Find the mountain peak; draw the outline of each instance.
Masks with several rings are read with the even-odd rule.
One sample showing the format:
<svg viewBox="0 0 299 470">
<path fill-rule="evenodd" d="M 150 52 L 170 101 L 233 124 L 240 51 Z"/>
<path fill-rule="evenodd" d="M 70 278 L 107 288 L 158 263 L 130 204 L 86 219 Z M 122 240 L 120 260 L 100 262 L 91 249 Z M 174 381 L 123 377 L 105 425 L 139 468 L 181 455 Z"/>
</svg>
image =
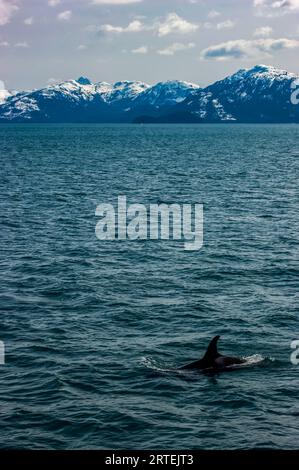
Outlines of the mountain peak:
<svg viewBox="0 0 299 470">
<path fill-rule="evenodd" d="M 174 80 L 168 80 L 161 82 L 159 82 L 155 85 L 153 86 L 160 87 L 166 87 L 175 89 L 176 88 L 182 88 L 180 89 L 189 88 L 200 88 L 199 85 L 189 82 L 181 80 L 177 80 L 173 79 Z"/>
<path fill-rule="evenodd" d="M 260 64 L 261 65 L 257 65 L 252 68 L 247 70 L 247 74 L 265 74 L 274 77 L 283 77 L 287 76 L 290 77 L 295 75 L 285 70 L 277 68 L 273 66 L 271 66 Z"/>
<path fill-rule="evenodd" d="M 251 68 L 246 68 L 240 69 L 235 73 L 234 74 L 229 76 L 228 78 L 233 77 L 238 77 L 246 75 L 246 76 L 251 75 L 253 75 L 259 73 L 270 73 L 274 71 L 279 71 L 272 66 L 269 66 L 261 64 L 257 64 L 259 65 L 256 65 Z"/>
<path fill-rule="evenodd" d="M 243 69 L 238 70 L 236 73 L 225 78 L 224 81 L 231 84 L 237 82 L 245 80 L 256 80 L 269 81 L 273 82 L 275 80 L 282 81 L 292 79 L 297 76 L 295 74 L 270 66 L 262 64 L 258 64 L 251 68 Z"/>
<path fill-rule="evenodd" d="M 81 85 L 92 85 L 92 82 L 86 77 L 82 76 L 80 77 L 75 81 Z"/>
<path fill-rule="evenodd" d="M 268 66 L 263 64 L 258 64 L 248 71 L 257 72 L 267 72 L 275 70 L 276 69 L 272 66 Z"/>
<path fill-rule="evenodd" d="M 277 80 L 281 81 L 288 80 L 298 77 L 293 73 L 289 72 L 286 70 L 281 69 L 274 67 L 271 65 L 257 65 L 251 69 L 247 70 L 247 75 L 251 76 L 255 76 L 257 78 L 272 80 Z"/>
</svg>

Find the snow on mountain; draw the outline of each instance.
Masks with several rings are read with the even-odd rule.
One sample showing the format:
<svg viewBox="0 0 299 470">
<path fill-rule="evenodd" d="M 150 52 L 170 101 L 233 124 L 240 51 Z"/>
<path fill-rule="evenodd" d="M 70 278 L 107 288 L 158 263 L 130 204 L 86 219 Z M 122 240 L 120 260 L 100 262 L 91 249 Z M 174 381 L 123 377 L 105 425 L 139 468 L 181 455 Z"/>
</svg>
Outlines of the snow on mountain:
<svg viewBox="0 0 299 470">
<path fill-rule="evenodd" d="M 109 103 L 113 103 L 125 100 L 133 100 L 142 93 L 150 87 L 145 83 L 137 81 L 136 82 L 132 81 L 121 81 L 117 82 L 113 85 L 108 93 L 104 94 L 105 101 Z"/>
<path fill-rule="evenodd" d="M 231 114 L 227 112 L 218 98 L 213 95 L 213 93 L 204 90 L 200 90 L 199 92 L 191 96 L 182 103 L 182 108 L 180 109 L 185 109 L 194 116 L 196 121 L 198 120 L 213 121 L 234 121 L 235 119 Z"/>
<path fill-rule="evenodd" d="M 130 120 L 130 111 L 141 106 L 160 108 L 160 107 L 174 105 L 182 101 L 194 90 L 199 89 L 197 85 L 176 81 L 162 82 L 152 86 L 139 81 L 119 81 L 112 85 L 105 82 L 100 82 L 93 84 L 87 77 L 81 77 L 76 80 L 70 80 L 41 89 L 19 94 L 9 101 L 0 111 L 0 120 L 29 120 L 48 121 L 52 122 L 57 119 L 75 119 L 80 121 L 83 117 L 75 116 L 73 112 L 83 113 L 88 120 L 104 122 L 105 118 L 109 120 Z M 122 117 L 117 114 L 126 112 L 128 116 Z M 91 116 L 86 116 L 89 107 Z"/>
<path fill-rule="evenodd" d="M 230 97 L 234 100 L 239 99 L 247 100 L 252 97 L 257 93 L 267 95 L 272 94 L 275 87 L 275 92 L 284 89 L 287 85 L 290 91 L 290 84 L 294 79 L 298 78 L 295 74 L 269 66 L 262 65 L 258 65 L 250 69 L 242 69 L 230 76 L 207 87 L 208 90 L 213 92 L 218 91 L 228 96 L 232 94 L 234 95 Z"/>
<path fill-rule="evenodd" d="M 6 89 L 3 81 L 0 80 L 0 105 L 4 103 L 13 93 L 7 90 Z"/>
<path fill-rule="evenodd" d="M 250 69 L 243 69 L 232 75 L 206 88 L 206 92 L 211 92 L 213 96 L 221 102 L 225 110 L 234 116 L 238 121 L 247 122 L 283 122 L 298 119 L 298 110 L 291 104 L 292 82 L 298 78 L 295 74 L 269 66 L 262 65 L 258 65 Z"/>
<path fill-rule="evenodd" d="M 63 98 L 76 101 L 80 101 L 82 100 L 89 101 L 93 100 L 96 95 L 100 96 L 108 90 L 109 84 L 94 84 L 88 79 L 84 77 L 80 77 L 79 79 L 75 80 L 70 80 L 57 84 L 49 86 L 43 89 L 37 91 L 37 93 L 46 98 L 53 98 L 59 94 Z"/>
<path fill-rule="evenodd" d="M 163 106 L 169 106 L 174 105 L 183 101 L 188 95 L 194 91 L 200 88 L 197 84 L 190 83 L 183 81 L 171 80 L 173 81 L 160 82 L 153 86 L 149 87 L 141 94 L 136 98 L 134 105 L 138 105 L 145 104 L 159 108 Z"/>
<path fill-rule="evenodd" d="M 189 94 L 186 99 L 175 106 L 161 109 L 162 113 L 150 116 L 148 115 L 137 118 L 134 122 L 164 122 L 169 123 L 192 122 L 196 123 L 207 122 L 224 122 L 235 121 L 235 118 L 225 110 L 221 102 L 209 92 L 200 89 L 192 94 Z"/>
<path fill-rule="evenodd" d="M 2 104 L 6 101 L 9 96 L 11 96 L 10 92 L 8 90 L 0 89 L 0 104 Z"/>
<path fill-rule="evenodd" d="M 140 82 L 126 81 L 122 82 L 118 82 L 113 85 L 105 82 L 101 82 L 94 84 L 88 79 L 83 76 L 76 80 L 70 80 L 41 89 L 30 92 L 20 93 L 11 99 L 0 109 L 0 119 L 5 120 L 25 120 L 52 121 L 58 119 L 60 123 L 63 119 L 73 119 L 81 121 L 80 114 L 83 110 L 84 117 L 89 120 L 95 121 L 105 119 L 105 115 L 96 117 L 99 112 L 107 111 L 109 106 L 123 102 L 134 100 L 136 96 L 148 88 L 147 84 Z M 114 120 L 110 112 L 106 113 L 107 118 Z M 78 112 L 78 116 L 74 116 L 74 112 Z M 90 115 L 88 118 L 88 107 L 90 111 Z"/>
<path fill-rule="evenodd" d="M 175 114 L 179 120 L 183 119 L 189 122 L 220 122 L 226 121 L 249 122 L 299 122 L 299 106 L 294 106 L 291 102 L 291 96 L 294 82 L 298 80 L 299 76 L 270 66 L 258 65 L 250 69 L 242 69 L 230 76 L 211 85 L 204 89 L 196 91 L 172 111 L 172 116 L 166 114 L 165 119 L 175 121 Z"/>
<path fill-rule="evenodd" d="M 268 85 L 275 82 L 283 82 L 286 80 L 297 78 L 297 76 L 293 73 L 288 72 L 284 70 L 277 69 L 272 66 L 262 65 L 257 65 L 250 69 L 241 69 L 237 72 L 224 80 L 228 83 L 240 82 L 240 81 L 249 79 L 257 84 Z"/>
<path fill-rule="evenodd" d="M 57 92 L 70 99 L 81 100 L 81 99 L 88 100 L 93 100 L 95 96 L 100 97 L 104 102 L 109 103 L 127 99 L 134 99 L 139 94 L 146 89 L 150 85 L 140 82 L 126 81 L 118 82 L 113 85 L 105 82 L 99 82 L 94 84 L 88 79 L 84 77 L 81 77 L 76 80 L 71 80 L 52 86 L 45 88 L 42 92 L 44 96 L 52 96 Z"/>
<path fill-rule="evenodd" d="M 299 83 L 299 76 L 270 66 L 258 65 L 250 69 L 242 69 L 234 74 L 203 89 L 195 84 L 176 80 L 161 82 L 151 86 L 139 81 L 121 81 L 111 84 L 104 82 L 92 83 L 87 77 L 81 77 L 76 80 L 70 80 L 41 89 L 12 95 L 2 87 L 0 91 L 0 121 L 29 122 L 146 122 L 154 121 L 185 122 L 299 122 L 299 107 L 291 103 L 291 95 L 294 90 L 294 84 Z"/>
</svg>

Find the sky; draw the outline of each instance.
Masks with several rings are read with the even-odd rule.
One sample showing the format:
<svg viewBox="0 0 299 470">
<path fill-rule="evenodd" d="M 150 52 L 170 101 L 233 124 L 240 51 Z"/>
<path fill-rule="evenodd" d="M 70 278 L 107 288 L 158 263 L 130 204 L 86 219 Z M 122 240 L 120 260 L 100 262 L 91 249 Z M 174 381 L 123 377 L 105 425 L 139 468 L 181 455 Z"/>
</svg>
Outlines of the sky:
<svg viewBox="0 0 299 470">
<path fill-rule="evenodd" d="M 150 84 L 171 79 L 185 80 L 205 86 L 242 68 L 249 68 L 257 64 L 271 65 L 299 74 L 299 63 L 297 59 L 299 52 L 299 0 L 0 0 L 0 86 L 3 81 L 7 89 L 22 90 L 45 87 L 53 83 L 85 76 L 95 82 L 106 81 L 111 83 L 122 80 L 139 80 Z"/>
</svg>

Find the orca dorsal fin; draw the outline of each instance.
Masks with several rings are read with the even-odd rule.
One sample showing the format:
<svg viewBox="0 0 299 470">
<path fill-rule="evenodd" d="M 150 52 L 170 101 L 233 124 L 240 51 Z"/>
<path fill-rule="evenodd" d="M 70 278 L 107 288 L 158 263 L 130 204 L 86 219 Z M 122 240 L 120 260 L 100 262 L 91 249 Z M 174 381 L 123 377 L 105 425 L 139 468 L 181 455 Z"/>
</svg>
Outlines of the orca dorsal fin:
<svg viewBox="0 0 299 470">
<path fill-rule="evenodd" d="M 204 356 L 203 357 L 204 360 L 213 360 L 216 358 L 220 356 L 217 349 L 217 343 L 220 337 L 220 335 L 216 335 L 211 341 L 208 347 Z"/>
</svg>

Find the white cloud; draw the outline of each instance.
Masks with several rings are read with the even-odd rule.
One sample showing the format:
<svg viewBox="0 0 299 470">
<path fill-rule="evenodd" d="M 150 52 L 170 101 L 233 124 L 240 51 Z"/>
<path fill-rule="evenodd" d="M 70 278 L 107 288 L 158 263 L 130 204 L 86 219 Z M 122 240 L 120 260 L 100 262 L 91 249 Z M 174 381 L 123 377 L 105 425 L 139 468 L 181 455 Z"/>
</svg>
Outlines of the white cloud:
<svg viewBox="0 0 299 470">
<path fill-rule="evenodd" d="M 143 30 L 144 28 L 144 26 L 142 22 L 138 20 L 133 20 L 125 29 L 124 27 L 124 32 L 139 32 Z"/>
<path fill-rule="evenodd" d="M 226 29 L 230 29 L 234 27 L 235 26 L 235 22 L 229 19 L 219 23 L 204 22 L 203 27 L 206 29 L 215 29 L 219 30 Z"/>
<path fill-rule="evenodd" d="M 219 12 L 215 10 L 211 10 L 208 14 L 209 15 L 207 15 L 209 19 L 213 19 L 219 16 L 220 16 L 220 12 Z"/>
<path fill-rule="evenodd" d="M 196 47 L 194 43 L 183 44 L 181 43 L 173 43 L 173 44 L 164 49 L 161 49 L 157 51 L 158 54 L 163 55 L 172 56 L 177 52 L 178 52 Z"/>
<path fill-rule="evenodd" d="M 136 19 L 127 26 L 122 26 L 107 24 L 102 25 L 98 27 L 91 25 L 87 27 L 87 30 L 91 31 L 101 31 L 107 33 L 135 33 L 143 31 L 152 31 L 160 37 L 168 35 L 172 33 L 185 34 L 193 32 L 198 29 L 199 25 L 191 23 L 178 16 L 176 13 L 170 13 L 164 20 L 156 21 L 151 24 L 146 24 L 142 23 L 139 19 Z"/>
<path fill-rule="evenodd" d="M 254 0 L 254 6 L 256 9 L 257 15 L 262 16 L 271 17 L 276 16 L 283 15 L 287 13 L 294 12 L 299 10 L 299 0 Z"/>
<path fill-rule="evenodd" d="M 148 52 L 148 47 L 146 46 L 141 46 L 141 47 L 134 49 L 131 51 L 133 54 L 147 54 Z"/>
<path fill-rule="evenodd" d="M 70 20 L 72 15 L 72 11 L 71 10 L 67 10 L 62 12 L 57 15 L 57 19 L 60 21 L 68 21 Z"/>
<path fill-rule="evenodd" d="M 87 49 L 87 46 L 82 44 L 78 46 L 77 49 L 77 50 L 82 51 Z"/>
<path fill-rule="evenodd" d="M 0 0 L 0 26 L 4 25 L 10 22 L 10 20 L 12 16 L 18 9 L 18 8 L 13 0 Z"/>
<path fill-rule="evenodd" d="M 230 29 L 234 27 L 236 23 L 231 20 L 227 20 L 222 22 L 221 22 L 216 25 L 216 29 L 220 30 L 223 29 Z"/>
<path fill-rule="evenodd" d="M 19 48 L 28 48 L 29 46 L 27 42 L 19 42 L 15 44 L 14 47 Z"/>
<path fill-rule="evenodd" d="M 254 36 L 259 37 L 267 37 L 271 35 L 273 31 L 272 27 L 268 26 L 258 27 L 254 32 Z"/>
<path fill-rule="evenodd" d="M 230 59 L 252 59 L 262 57 L 269 57 L 275 52 L 287 49 L 291 49 L 299 47 L 299 41 L 285 38 L 276 39 L 268 38 L 267 39 L 245 40 L 235 40 L 208 47 L 201 52 L 201 59 L 223 60 Z"/>
<path fill-rule="evenodd" d="M 1 43 L 0 41 L 0 47 L 8 47 L 9 45 L 10 44 L 6 41 L 2 41 Z"/>
<path fill-rule="evenodd" d="M 97 30 L 108 33 L 134 33 L 139 32 L 145 29 L 145 28 L 144 24 L 140 21 L 139 20 L 135 20 L 128 24 L 130 25 L 125 27 L 119 26 L 115 26 L 108 24 L 103 25 L 98 28 L 97 29 Z"/>
<path fill-rule="evenodd" d="M 91 2 L 95 5 L 122 5 L 135 3 L 139 3 L 144 0 L 94 0 Z"/>
<path fill-rule="evenodd" d="M 192 23 L 182 18 L 175 13 L 171 13 L 167 15 L 166 20 L 159 22 L 154 25 L 154 28 L 157 32 L 158 36 L 162 37 L 163 36 L 174 33 L 186 34 L 191 33 L 197 30 L 199 26 L 198 24 Z"/>
<path fill-rule="evenodd" d="M 34 22 L 34 18 L 32 17 L 28 17 L 30 18 L 26 18 L 24 21 L 24 24 L 27 25 L 32 25 Z"/>
<path fill-rule="evenodd" d="M 49 6 L 54 7 L 60 4 L 61 2 L 61 0 L 49 0 L 48 3 Z"/>
<path fill-rule="evenodd" d="M 114 26 L 110 24 L 105 24 L 99 27 L 94 29 L 97 30 L 108 33 L 120 33 L 125 32 L 126 28 L 119 26 Z"/>
</svg>

